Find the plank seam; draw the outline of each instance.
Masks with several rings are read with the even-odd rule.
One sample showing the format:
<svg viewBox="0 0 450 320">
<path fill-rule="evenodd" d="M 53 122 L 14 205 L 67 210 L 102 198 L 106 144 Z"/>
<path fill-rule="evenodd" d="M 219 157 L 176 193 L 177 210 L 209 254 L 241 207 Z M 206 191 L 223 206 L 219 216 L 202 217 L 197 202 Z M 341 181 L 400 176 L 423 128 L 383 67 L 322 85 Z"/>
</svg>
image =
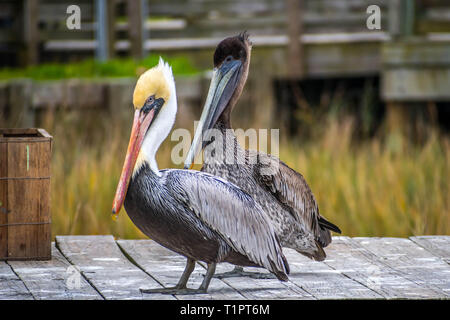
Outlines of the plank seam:
<svg viewBox="0 0 450 320">
<path fill-rule="evenodd" d="M 161 282 L 148 272 L 133 259 L 119 243 L 115 240 L 114 242 L 115 242 L 119 249 L 122 253 L 128 260 L 131 263 L 141 270 L 146 274 L 149 276 L 163 288 L 165 288 L 165 287 Z M 177 296 L 172 294 L 172 295 L 175 299 L 179 300 Z M 141 293 L 142 298 L 145 296 Z"/>
<path fill-rule="evenodd" d="M 310 292 L 305 288 L 301 285 L 294 282 L 293 282 L 290 278 L 288 282 L 293 284 L 293 285 L 298 287 L 299 288 L 303 290 L 307 293 L 311 295 L 315 300 L 319 300 L 321 299 L 317 296 L 316 296 L 311 292 Z"/>
<path fill-rule="evenodd" d="M 428 248 L 424 246 L 419 242 L 418 243 L 415 239 L 415 237 L 409 237 L 408 239 L 415 243 L 415 244 L 419 246 L 431 254 L 435 257 L 439 258 L 442 261 L 450 265 L 450 259 L 445 258 L 439 255 L 432 251 Z"/>
<path fill-rule="evenodd" d="M 355 282 L 360 284 L 364 287 L 368 289 L 381 297 L 386 300 L 389 298 L 385 296 L 385 295 L 367 286 L 367 285 L 360 281 L 351 277 L 344 272 L 342 272 L 338 270 L 324 261 L 321 263 L 324 263 L 332 269 L 336 271 L 340 274 L 341 274 L 345 277 Z"/>
<path fill-rule="evenodd" d="M 9 263 L 10 262 L 6 261 L 4 262 L 9 266 L 11 270 L 16 276 L 23 284 L 33 299 L 33 300 L 37 300 L 36 296 L 34 295 L 28 287 L 25 282 L 20 276 Z"/>
<path fill-rule="evenodd" d="M 252 298 L 252 297 L 247 296 L 246 294 L 242 292 L 238 289 L 234 287 L 224 279 L 216 279 L 219 280 L 237 292 L 246 299 L 249 300 L 253 299 Z M 203 269 L 207 270 L 207 267 L 201 262 L 197 262 Z"/>
<path fill-rule="evenodd" d="M 362 249 L 361 254 L 369 261 L 374 265 L 379 264 L 386 268 L 389 272 L 398 277 L 408 281 L 416 285 L 420 288 L 424 288 L 435 293 L 441 294 L 440 292 L 420 285 L 402 273 L 383 262 L 379 257 L 356 241 L 349 237 L 347 237 L 342 239 L 344 244 L 350 249 L 355 248 Z M 359 283 L 387 299 L 398 299 L 400 298 L 387 296 L 381 291 L 379 292 L 371 288 L 357 280 L 352 278 L 348 275 L 344 273 L 342 274 L 347 276 L 353 280 Z M 329 266 L 334 269 L 331 265 Z M 336 269 L 336 271 L 341 272 Z M 326 259 L 324 262 L 326 263 Z"/>
<path fill-rule="evenodd" d="M 287 282 L 281 282 L 281 284 L 290 290 L 291 290 L 296 293 L 298 289 L 302 290 L 308 294 L 316 300 L 320 300 L 318 298 L 304 288 L 300 285 L 298 285 L 289 279 Z M 292 288 L 292 284 L 295 287 L 297 288 Z M 289 283 L 290 283 L 290 285 L 286 285 Z"/>
<path fill-rule="evenodd" d="M 55 247 L 70 264 L 76 267 L 78 267 L 78 269 L 81 275 L 94 290 L 101 296 L 103 300 L 106 300 L 106 298 L 90 280 L 79 267 L 75 264 L 73 262 L 69 257 L 65 255 L 63 251 L 59 246 L 59 243 L 56 238 L 55 241 Z"/>
<path fill-rule="evenodd" d="M 253 298 L 248 296 L 243 292 L 242 292 L 238 289 L 234 287 L 224 279 L 217 279 L 221 281 L 229 287 L 236 291 L 246 299 L 252 300 Z M 316 300 L 320 300 L 318 298 L 300 286 L 289 280 L 288 282 L 303 290 L 312 297 Z M 287 289 L 293 291 L 294 293 L 298 293 L 292 287 L 288 286 L 283 282 L 280 283 L 287 288 Z M 197 262 L 198 264 L 206 270 L 207 270 L 207 268 L 203 263 L 199 262 Z"/>
<path fill-rule="evenodd" d="M 443 291 L 438 288 L 437 290 L 435 287 L 429 286 L 426 282 L 426 278 L 421 280 L 425 283 L 423 284 L 416 282 L 419 279 L 417 279 L 398 269 L 397 269 L 386 263 L 381 259 L 372 251 L 368 248 L 367 248 L 363 245 L 357 244 L 375 256 L 377 260 L 377 262 L 383 265 L 390 270 L 391 270 L 396 274 L 409 281 L 410 281 L 420 287 L 425 288 L 434 292 L 437 294 L 442 295 L 442 294 L 447 295 L 444 291 Z M 416 243 L 410 240 L 412 243 L 416 244 Z"/>
<path fill-rule="evenodd" d="M 325 260 L 321 262 L 325 264 L 328 266 L 332 269 L 336 271 L 349 279 L 356 282 L 360 284 L 364 287 L 375 293 L 380 296 L 384 299 L 389 299 L 385 295 L 371 288 L 365 284 L 358 280 L 351 277 L 347 274 L 344 272 L 342 272 L 335 268 L 333 266 L 326 262 L 326 258 Z M 351 245 L 347 244 L 345 245 L 349 246 Z M 350 237 L 349 239 L 351 239 Z"/>
</svg>

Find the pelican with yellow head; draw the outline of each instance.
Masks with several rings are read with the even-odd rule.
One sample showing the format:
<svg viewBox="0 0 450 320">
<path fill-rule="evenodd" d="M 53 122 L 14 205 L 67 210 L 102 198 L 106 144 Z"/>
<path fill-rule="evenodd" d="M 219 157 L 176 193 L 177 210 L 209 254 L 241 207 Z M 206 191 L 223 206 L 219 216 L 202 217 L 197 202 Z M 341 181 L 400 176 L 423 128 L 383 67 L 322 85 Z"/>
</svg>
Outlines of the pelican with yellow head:
<svg viewBox="0 0 450 320">
<path fill-rule="evenodd" d="M 123 204 L 132 222 L 146 235 L 163 246 L 186 257 L 187 261 L 186 267 L 178 283 L 169 288 L 141 289 L 143 293 L 160 293 L 177 294 L 206 292 L 215 270 L 216 263 L 228 262 L 234 265 L 264 267 L 274 274 L 278 279 L 286 281 L 289 268 L 278 240 L 267 216 L 253 198 L 234 185 L 218 177 L 197 171 L 172 169 L 159 170 L 155 156 L 160 145 L 168 135 L 174 123 L 177 110 L 177 105 L 175 84 L 170 66 L 160 58 L 159 64 L 141 75 L 137 82 L 133 97 L 134 110 L 134 119 L 124 164 L 113 203 L 112 213 L 118 214 Z M 198 289 L 191 289 L 186 287 L 187 282 L 195 267 L 195 261 L 205 261 L 208 266 L 206 276 Z"/>
</svg>

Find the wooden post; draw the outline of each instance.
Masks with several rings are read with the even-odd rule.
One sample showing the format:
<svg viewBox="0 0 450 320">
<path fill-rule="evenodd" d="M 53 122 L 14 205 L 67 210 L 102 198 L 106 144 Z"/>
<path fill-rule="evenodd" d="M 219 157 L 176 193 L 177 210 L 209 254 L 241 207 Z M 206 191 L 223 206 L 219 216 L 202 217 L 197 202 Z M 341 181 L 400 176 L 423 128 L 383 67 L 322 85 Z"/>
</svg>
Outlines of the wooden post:
<svg viewBox="0 0 450 320">
<path fill-rule="evenodd" d="M 116 12 L 116 0 L 108 0 L 107 5 L 107 31 L 108 40 L 107 42 L 108 46 L 107 50 L 109 59 L 114 58 L 115 54 L 115 50 L 116 32 L 115 28 Z"/>
<path fill-rule="evenodd" d="M 300 38 L 303 32 L 303 0 L 288 0 L 287 3 L 288 31 L 289 40 L 288 49 L 288 57 L 287 62 L 288 66 L 287 70 L 287 74 L 291 91 L 294 96 L 298 106 L 304 109 L 310 107 L 305 99 L 299 82 L 304 76 L 305 71 L 304 68 L 304 53 L 302 43 Z M 287 114 L 289 118 L 293 116 L 293 114 Z"/>
<path fill-rule="evenodd" d="M 26 51 L 25 59 L 27 65 L 33 65 L 38 63 L 38 56 L 39 36 L 38 29 L 39 7 L 39 0 L 26 0 L 24 7 L 24 36 Z"/>
<path fill-rule="evenodd" d="M 108 58 L 108 26 L 107 7 L 106 0 L 96 0 L 95 4 L 96 6 L 96 21 L 97 25 L 96 32 L 96 39 L 97 43 L 96 50 L 96 58 L 101 61 L 106 61 Z"/>
<path fill-rule="evenodd" d="M 391 37 L 395 38 L 399 36 L 401 32 L 400 29 L 400 24 L 401 0 L 391 0 L 390 2 L 389 0 L 388 12 L 389 20 L 388 18 L 389 25 L 388 29 L 391 36 Z"/>
<path fill-rule="evenodd" d="M 129 30 L 130 50 L 130 54 L 136 59 L 141 59 L 144 53 L 143 48 L 143 25 L 144 25 L 142 11 L 142 7 L 143 2 L 140 0 L 127 0 L 128 25 Z"/>
<path fill-rule="evenodd" d="M 145 47 L 145 43 L 146 41 L 149 37 L 149 33 L 147 30 L 146 25 L 146 21 L 149 14 L 149 7 L 148 0 L 140 0 L 141 2 L 141 14 L 142 24 L 141 28 L 142 32 L 142 50 L 143 56 L 147 55 L 149 50 L 148 51 Z"/>
<path fill-rule="evenodd" d="M 294 78 L 298 79 L 302 77 L 304 72 L 303 59 L 303 48 L 300 39 L 303 30 L 302 11 L 302 0 L 288 0 L 287 3 L 288 31 L 289 40 L 288 49 L 288 75 L 290 78 Z"/>
<path fill-rule="evenodd" d="M 396 38 L 407 36 L 411 36 L 414 34 L 415 24 L 415 5 L 414 1 L 406 0 L 390 0 L 389 3 L 389 30 L 391 37 Z"/>
<path fill-rule="evenodd" d="M 404 9 L 405 13 L 404 24 L 404 35 L 407 36 L 413 36 L 415 31 L 415 13 L 416 15 L 415 8 L 415 1 L 404 0 L 404 4 L 405 8 Z"/>
</svg>

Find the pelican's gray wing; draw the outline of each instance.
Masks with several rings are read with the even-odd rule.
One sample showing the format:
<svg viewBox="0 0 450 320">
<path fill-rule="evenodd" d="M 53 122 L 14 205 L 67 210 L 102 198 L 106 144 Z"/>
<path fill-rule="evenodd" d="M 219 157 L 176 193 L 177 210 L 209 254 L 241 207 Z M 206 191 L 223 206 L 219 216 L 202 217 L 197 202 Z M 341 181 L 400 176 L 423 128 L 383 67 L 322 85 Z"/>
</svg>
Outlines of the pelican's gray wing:
<svg viewBox="0 0 450 320">
<path fill-rule="evenodd" d="M 183 203 L 206 225 L 221 235 L 226 242 L 236 251 L 246 256 L 252 261 L 287 280 L 289 269 L 287 261 L 283 254 L 279 241 L 270 223 L 269 219 L 252 197 L 233 184 L 218 177 L 198 171 L 190 170 L 168 170 L 166 178 L 166 184 L 173 197 Z"/>
<path fill-rule="evenodd" d="M 315 238 L 323 248 L 331 242 L 331 237 L 330 230 L 340 233 L 341 232 L 339 228 L 324 218 L 319 213 L 319 209 L 315 198 L 311 190 L 303 176 L 299 173 L 292 169 L 276 157 L 263 153 L 257 153 L 258 164 L 255 168 L 255 175 L 261 184 L 265 186 L 280 202 L 290 208 L 290 211 L 296 220 L 308 227 L 314 234 Z"/>
</svg>

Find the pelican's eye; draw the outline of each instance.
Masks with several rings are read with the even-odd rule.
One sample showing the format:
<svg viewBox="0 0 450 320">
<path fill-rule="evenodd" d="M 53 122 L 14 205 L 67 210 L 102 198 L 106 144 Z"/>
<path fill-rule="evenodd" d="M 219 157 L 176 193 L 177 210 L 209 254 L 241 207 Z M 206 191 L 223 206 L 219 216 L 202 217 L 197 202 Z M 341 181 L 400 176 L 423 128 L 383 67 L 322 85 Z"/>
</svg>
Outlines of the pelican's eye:
<svg viewBox="0 0 450 320">
<path fill-rule="evenodd" d="M 153 94 L 152 96 L 148 97 L 144 104 L 143 108 L 142 109 L 143 112 L 147 113 L 154 107 L 155 97 Z"/>
<path fill-rule="evenodd" d="M 142 106 L 142 110 L 144 113 L 148 113 L 150 110 L 155 109 L 156 112 L 160 112 L 159 111 L 164 104 L 165 100 L 162 98 L 158 98 L 156 99 L 154 95 L 151 95 L 146 101 L 143 107 Z"/>
</svg>

